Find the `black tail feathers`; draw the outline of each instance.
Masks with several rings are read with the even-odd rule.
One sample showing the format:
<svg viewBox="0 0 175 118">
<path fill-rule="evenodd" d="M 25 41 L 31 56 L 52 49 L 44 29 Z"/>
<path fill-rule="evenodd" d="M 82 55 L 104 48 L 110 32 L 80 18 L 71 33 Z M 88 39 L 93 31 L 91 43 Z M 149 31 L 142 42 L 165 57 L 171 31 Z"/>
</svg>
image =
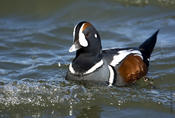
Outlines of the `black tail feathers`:
<svg viewBox="0 0 175 118">
<path fill-rule="evenodd" d="M 159 31 L 158 29 L 152 36 L 142 43 L 139 47 L 139 49 L 142 53 L 146 59 L 150 58 L 152 52 L 156 43 L 157 39 L 157 35 Z"/>
</svg>

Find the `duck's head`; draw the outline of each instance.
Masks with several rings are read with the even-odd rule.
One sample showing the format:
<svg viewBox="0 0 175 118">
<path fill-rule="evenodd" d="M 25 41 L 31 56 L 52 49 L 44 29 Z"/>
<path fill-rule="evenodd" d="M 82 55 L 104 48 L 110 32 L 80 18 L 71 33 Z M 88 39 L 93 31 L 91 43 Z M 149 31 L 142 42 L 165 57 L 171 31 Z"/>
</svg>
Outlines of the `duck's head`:
<svg viewBox="0 0 175 118">
<path fill-rule="evenodd" d="M 96 52 L 96 53 L 100 51 L 101 51 L 101 42 L 100 37 L 97 31 L 94 26 L 90 23 L 85 21 L 83 21 L 79 23 L 74 27 L 73 36 L 73 44 L 69 50 L 69 52 L 79 51 L 84 52 Z"/>
</svg>

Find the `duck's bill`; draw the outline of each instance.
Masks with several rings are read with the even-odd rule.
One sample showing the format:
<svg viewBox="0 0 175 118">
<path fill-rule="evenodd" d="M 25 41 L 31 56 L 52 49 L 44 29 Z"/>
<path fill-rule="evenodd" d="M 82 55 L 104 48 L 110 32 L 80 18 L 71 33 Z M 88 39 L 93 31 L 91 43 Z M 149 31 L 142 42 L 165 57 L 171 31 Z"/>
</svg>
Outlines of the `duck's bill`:
<svg viewBox="0 0 175 118">
<path fill-rule="evenodd" d="M 78 50 L 82 47 L 77 43 L 75 43 L 70 47 L 69 52 L 73 52 Z"/>
</svg>

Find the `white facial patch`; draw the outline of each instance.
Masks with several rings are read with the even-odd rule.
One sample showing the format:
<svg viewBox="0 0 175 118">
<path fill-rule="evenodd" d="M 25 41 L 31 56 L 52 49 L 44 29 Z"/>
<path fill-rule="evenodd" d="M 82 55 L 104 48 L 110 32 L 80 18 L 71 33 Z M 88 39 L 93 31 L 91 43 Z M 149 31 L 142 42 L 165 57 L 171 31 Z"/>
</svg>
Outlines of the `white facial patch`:
<svg viewBox="0 0 175 118">
<path fill-rule="evenodd" d="M 88 46 L 88 43 L 83 32 L 83 30 L 84 24 L 83 24 L 80 29 L 79 34 L 79 42 L 81 46 L 86 47 Z"/>
<path fill-rule="evenodd" d="M 97 38 L 97 34 L 95 34 L 94 37 Z"/>
<path fill-rule="evenodd" d="M 118 55 L 114 55 L 113 58 L 113 59 L 110 64 L 110 65 L 115 66 L 121 62 L 127 55 L 132 54 L 136 54 L 133 56 L 139 56 L 143 59 L 141 52 L 137 50 L 122 50 L 118 52 L 119 54 Z"/>
</svg>

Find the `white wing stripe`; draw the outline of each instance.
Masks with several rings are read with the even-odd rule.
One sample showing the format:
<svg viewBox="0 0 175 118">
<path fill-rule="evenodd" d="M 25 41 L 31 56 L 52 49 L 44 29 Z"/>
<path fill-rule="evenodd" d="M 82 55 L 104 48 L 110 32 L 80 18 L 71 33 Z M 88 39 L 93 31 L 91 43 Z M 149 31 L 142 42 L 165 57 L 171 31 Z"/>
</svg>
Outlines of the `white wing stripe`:
<svg viewBox="0 0 175 118">
<path fill-rule="evenodd" d="M 139 56 L 143 59 L 141 52 L 137 50 L 122 50 L 118 52 L 120 54 L 116 55 L 115 56 L 114 54 L 113 59 L 110 64 L 110 65 L 115 66 L 121 62 L 127 55 L 131 54 L 135 54 L 135 56 Z"/>
</svg>

